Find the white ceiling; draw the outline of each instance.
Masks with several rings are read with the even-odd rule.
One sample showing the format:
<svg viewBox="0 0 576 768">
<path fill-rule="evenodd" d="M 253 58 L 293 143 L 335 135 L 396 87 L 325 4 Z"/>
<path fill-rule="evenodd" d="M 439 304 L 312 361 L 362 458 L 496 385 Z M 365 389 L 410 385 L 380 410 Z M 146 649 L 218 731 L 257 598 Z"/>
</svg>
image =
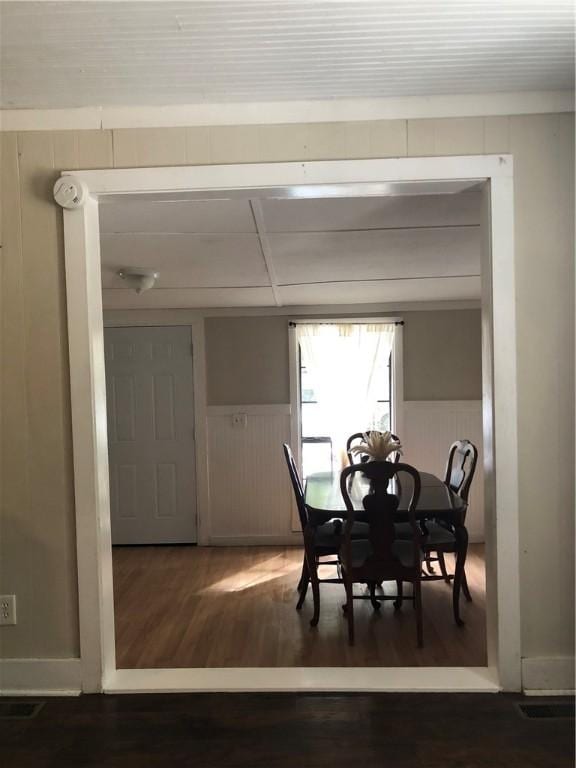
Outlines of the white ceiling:
<svg viewBox="0 0 576 768">
<path fill-rule="evenodd" d="M 479 298 L 480 292 L 480 195 L 473 189 L 457 194 L 355 198 L 299 199 L 238 198 L 229 200 L 153 200 L 121 197 L 105 198 L 100 207 L 103 297 L 105 308 L 180 308 L 371 303 Z M 139 296 L 117 274 L 125 267 L 149 267 L 161 272 L 155 288 Z"/>
<path fill-rule="evenodd" d="M 122 105 L 153 105 L 381 97 L 571 89 L 574 83 L 574 13 L 572 0 L 318 0 L 223 0 L 174 2 L 2 2 L 2 107 L 7 108 L 51 108 Z"/>
</svg>

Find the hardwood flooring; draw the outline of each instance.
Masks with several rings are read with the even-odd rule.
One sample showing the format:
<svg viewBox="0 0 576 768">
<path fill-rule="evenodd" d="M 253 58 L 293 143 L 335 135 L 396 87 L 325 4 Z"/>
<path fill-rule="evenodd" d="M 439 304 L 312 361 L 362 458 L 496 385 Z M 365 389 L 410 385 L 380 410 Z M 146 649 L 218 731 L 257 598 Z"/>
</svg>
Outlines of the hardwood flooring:
<svg viewBox="0 0 576 768">
<path fill-rule="evenodd" d="M 347 695 L 245 694 L 200 694 L 89 696 L 47 700 L 42 710 L 31 720 L 0 720 L 1 765 L 5 768 L 227 768 L 350 768 L 355 765 L 364 768 L 571 768 L 574 764 L 574 719 L 530 720 L 520 715 L 516 706 L 521 696 L 498 694 L 363 694 Z M 532 704 L 544 700 L 531 698 Z"/>
<path fill-rule="evenodd" d="M 356 645 L 350 648 L 341 607 L 344 601 L 343 585 L 321 585 L 321 613 L 318 627 L 311 630 L 312 598 L 309 590 L 302 612 L 295 611 L 296 591 L 302 560 L 302 549 L 294 547 L 197 547 L 191 546 L 115 547 L 113 551 L 117 661 L 118 668 L 347 666 L 486 666 L 485 589 L 483 547 L 471 545 L 466 570 L 474 603 L 462 602 L 462 614 L 466 624 L 460 629 L 452 620 L 451 589 L 442 581 L 423 584 L 424 628 L 424 649 L 416 646 L 415 618 L 411 603 L 406 601 L 401 611 L 395 614 L 390 600 L 383 603 L 381 612 L 374 612 L 369 601 L 355 601 Z M 384 586 L 392 594 L 394 583 Z M 454 567 L 448 555 L 448 568 Z"/>
</svg>

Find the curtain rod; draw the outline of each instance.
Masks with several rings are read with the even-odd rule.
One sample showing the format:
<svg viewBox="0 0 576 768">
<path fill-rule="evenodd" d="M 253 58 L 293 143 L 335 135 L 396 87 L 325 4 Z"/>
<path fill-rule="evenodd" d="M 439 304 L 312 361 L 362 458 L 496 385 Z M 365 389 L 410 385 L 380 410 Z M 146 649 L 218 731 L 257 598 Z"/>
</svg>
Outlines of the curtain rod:
<svg viewBox="0 0 576 768">
<path fill-rule="evenodd" d="M 387 325 L 392 324 L 396 326 L 404 326 L 404 321 L 395 321 L 389 322 L 371 321 L 363 323 L 354 323 L 353 321 L 333 322 L 317 322 L 305 321 L 297 322 L 289 321 L 289 327 L 296 327 L 299 325 L 322 325 L 359 324 L 369 324 L 367 325 L 380 324 Z"/>
</svg>

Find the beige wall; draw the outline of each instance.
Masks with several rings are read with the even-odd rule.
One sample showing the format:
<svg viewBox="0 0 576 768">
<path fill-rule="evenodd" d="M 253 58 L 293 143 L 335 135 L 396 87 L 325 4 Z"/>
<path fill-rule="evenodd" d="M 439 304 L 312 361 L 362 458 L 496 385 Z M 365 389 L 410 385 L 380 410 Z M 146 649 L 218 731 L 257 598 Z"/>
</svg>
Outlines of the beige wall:
<svg viewBox="0 0 576 768">
<path fill-rule="evenodd" d="M 288 320 L 283 317 L 223 317 L 219 318 L 207 318 L 205 322 L 207 381 L 207 405 L 260 404 L 290 403 L 288 363 Z"/>
<path fill-rule="evenodd" d="M 286 317 L 214 317 L 206 319 L 207 405 L 260 404 L 289 403 L 288 313 Z M 480 310 L 468 310 L 397 312 L 404 320 L 404 396 L 405 400 L 480 400 L 482 396 L 481 387 L 481 339 Z M 345 317 L 340 310 L 338 316 Z"/>
<path fill-rule="evenodd" d="M 481 319 L 479 310 L 413 312 L 403 314 L 405 324 L 403 337 L 404 377 L 404 399 L 411 401 L 440 400 L 478 400 L 482 399 Z"/>
<path fill-rule="evenodd" d="M 522 639 L 524 656 L 570 655 L 573 646 L 574 462 L 573 181 L 573 115 L 554 115 L 314 125 L 27 133 L 3 135 L 3 195 L 4 225 L 2 291 L 2 591 L 18 594 L 19 622 L 16 627 L 0 629 L 4 656 L 66 657 L 78 653 L 78 642 L 69 392 L 68 387 L 61 213 L 51 200 L 50 187 L 59 169 L 282 160 L 512 152 L 515 159 L 516 241 L 519 397 Z M 542 470 L 544 438 L 547 470 Z"/>
</svg>

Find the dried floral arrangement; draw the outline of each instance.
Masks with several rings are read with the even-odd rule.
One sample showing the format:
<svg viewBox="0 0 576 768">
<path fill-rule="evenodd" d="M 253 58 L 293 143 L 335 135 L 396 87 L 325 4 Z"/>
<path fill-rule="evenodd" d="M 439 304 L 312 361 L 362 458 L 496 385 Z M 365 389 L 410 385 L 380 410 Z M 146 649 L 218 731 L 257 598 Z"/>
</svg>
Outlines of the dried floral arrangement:
<svg viewBox="0 0 576 768">
<path fill-rule="evenodd" d="M 373 461 L 386 461 L 390 455 L 396 452 L 402 454 L 402 446 L 400 441 L 388 431 L 382 432 L 374 431 L 363 434 L 363 441 L 350 449 L 352 453 L 367 456 Z"/>
</svg>

